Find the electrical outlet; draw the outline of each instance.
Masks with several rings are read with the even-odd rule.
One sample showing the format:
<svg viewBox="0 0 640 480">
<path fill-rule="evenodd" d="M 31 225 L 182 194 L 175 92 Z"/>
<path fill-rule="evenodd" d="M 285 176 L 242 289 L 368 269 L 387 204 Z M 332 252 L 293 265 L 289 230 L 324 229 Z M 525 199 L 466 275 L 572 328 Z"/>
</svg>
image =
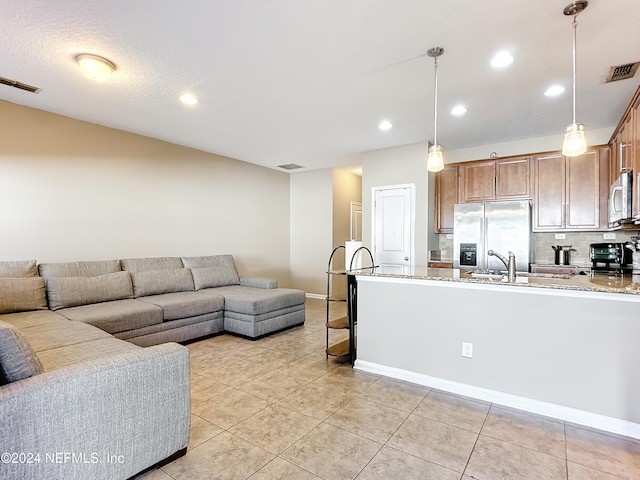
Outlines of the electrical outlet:
<svg viewBox="0 0 640 480">
<path fill-rule="evenodd" d="M 454 236 L 453 234 L 449 233 L 447 234 L 446 235 L 446 239 L 451 240 L 453 240 Z"/>
<path fill-rule="evenodd" d="M 604 233 L 603 235 L 603 239 L 606 240 L 615 240 L 616 238 L 616 233 L 611 232 L 609 233 Z"/>
<path fill-rule="evenodd" d="M 462 356 L 468 358 L 472 358 L 473 356 L 473 343 L 463 342 L 462 345 Z"/>
<path fill-rule="evenodd" d="M 555 235 L 555 239 L 558 240 L 562 240 L 566 239 L 566 234 L 562 233 L 556 233 Z"/>
</svg>

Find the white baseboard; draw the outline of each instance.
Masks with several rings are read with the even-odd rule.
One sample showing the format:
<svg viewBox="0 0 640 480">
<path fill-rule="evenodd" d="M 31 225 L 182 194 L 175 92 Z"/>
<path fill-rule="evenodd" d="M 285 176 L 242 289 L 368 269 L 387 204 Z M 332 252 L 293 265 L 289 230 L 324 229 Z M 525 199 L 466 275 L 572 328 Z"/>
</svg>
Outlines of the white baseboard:
<svg viewBox="0 0 640 480">
<path fill-rule="evenodd" d="M 305 293 L 306 298 L 310 298 L 324 300 L 326 299 L 326 295 L 324 294 Z"/>
<path fill-rule="evenodd" d="M 510 394 L 430 376 L 362 360 L 356 360 L 354 368 L 359 370 L 409 382 L 501 405 L 589 427 L 633 438 L 640 439 L 640 424 L 581 410 Z"/>
</svg>

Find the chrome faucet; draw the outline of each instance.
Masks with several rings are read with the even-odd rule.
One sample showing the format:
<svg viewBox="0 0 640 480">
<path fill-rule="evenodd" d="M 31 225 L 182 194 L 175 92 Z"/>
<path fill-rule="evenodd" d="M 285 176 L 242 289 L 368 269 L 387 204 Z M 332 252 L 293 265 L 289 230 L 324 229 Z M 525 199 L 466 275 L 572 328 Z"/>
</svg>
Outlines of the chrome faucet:
<svg viewBox="0 0 640 480">
<path fill-rule="evenodd" d="M 513 252 L 509 251 L 509 259 L 506 258 L 502 255 L 492 250 L 490 250 L 486 253 L 491 256 L 495 256 L 500 259 L 507 269 L 507 276 L 509 282 L 514 282 L 516 277 L 516 265 L 515 256 Z"/>
</svg>

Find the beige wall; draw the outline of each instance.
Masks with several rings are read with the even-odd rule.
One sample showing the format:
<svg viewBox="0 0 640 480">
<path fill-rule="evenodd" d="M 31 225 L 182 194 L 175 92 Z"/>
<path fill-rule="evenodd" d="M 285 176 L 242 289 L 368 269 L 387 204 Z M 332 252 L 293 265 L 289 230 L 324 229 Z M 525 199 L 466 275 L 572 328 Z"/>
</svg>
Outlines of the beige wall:
<svg viewBox="0 0 640 480">
<path fill-rule="evenodd" d="M 296 285 L 308 293 L 322 296 L 326 295 L 327 281 L 326 272 L 330 254 L 335 246 L 342 245 L 349 239 L 350 219 L 350 201 L 361 202 L 361 177 L 341 170 L 333 169 L 323 169 L 304 172 L 292 173 L 291 179 L 291 278 Z M 339 251 L 333 268 L 343 268 L 344 263 L 343 251 Z M 344 279 L 336 278 L 336 291 L 347 287 L 339 282 Z"/>
<path fill-rule="evenodd" d="M 332 196 L 332 169 L 323 169 L 290 174 L 291 202 L 291 251 L 290 260 L 292 281 L 298 287 L 308 293 L 322 295 L 326 290 L 326 276 L 327 260 L 332 248 L 332 225 L 333 217 Z"/>
<path fill-rule="evenodd" d="M 0 101 L 0 259 L 11 260 L 34 258 L 41 262 L 121 258 L 125 257 L 199 255 L 230 253 L 235 257 L 241 274 L 276 276 L 282 286 L 290 286 L 289 249 L 289 175 L 243 162 L 9 103 Z"/>
<path fill-rule="evenodd" d="M 428 174 L 426 168 L 426 154 L 427 150 L 423 144 L 415 144 L 399 147 L 368 152 L 361 155 L 363 172 L 362 178 L 363 230 L 363 245 L 371 248 L 372 194 L 372 188 L 381 186 L 413 183 L 416 187 L 415 224 L 415 266 L 427 266 L 427 244 L 428 234 L 427 230 L 429 187 Z"/>
</svg>

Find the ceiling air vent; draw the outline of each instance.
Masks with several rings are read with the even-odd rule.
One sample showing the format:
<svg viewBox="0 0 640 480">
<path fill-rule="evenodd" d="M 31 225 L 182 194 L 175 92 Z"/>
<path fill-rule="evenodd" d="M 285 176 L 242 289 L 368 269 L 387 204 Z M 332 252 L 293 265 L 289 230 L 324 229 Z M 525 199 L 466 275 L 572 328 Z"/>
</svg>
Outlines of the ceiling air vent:
<svg viewBox="0 0 640 480">
<path fill-rule="evenodd" d="M 281 168 L 287 170 L 293 170 L 303 168 L 305 167 L 295 164 L 282 164 L 284 165 L 279 165 L 276 167 Z"/>
<path fill-rule="evenodd" d="M 606 79 L 606 83 L 632 78 L 635 74 L 640 64 L 640 62 L 633 63 L 616 66 L 611 67 Z"/>
<path fill-rule="evenodd" d="M 12 87 L 23 90 L 33 93 L 39 93 L 41 90 L 41 88 L 33 86 L 13 80 L 4 77 L 0 77 L 0 84 L 6 85 Z"/>
</svg>

